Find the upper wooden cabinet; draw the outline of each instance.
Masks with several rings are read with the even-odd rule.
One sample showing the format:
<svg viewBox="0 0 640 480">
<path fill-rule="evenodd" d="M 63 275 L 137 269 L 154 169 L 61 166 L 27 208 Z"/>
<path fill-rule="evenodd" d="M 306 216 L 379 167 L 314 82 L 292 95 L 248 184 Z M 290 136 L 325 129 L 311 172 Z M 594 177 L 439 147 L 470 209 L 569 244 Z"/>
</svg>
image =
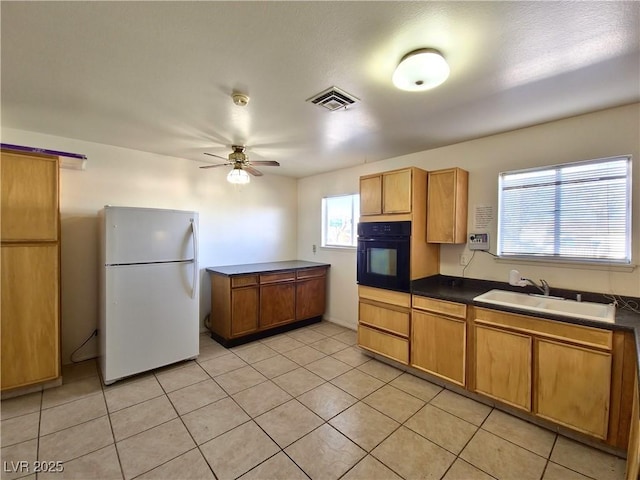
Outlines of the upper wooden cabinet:
<svg viewBox="0 0 640 480">
<path fill-rule="evenodd" d="M 467 231 L 468 187 L 468 172 L 459 168 L 453 168 L 428 172 L 427 227 L 427 242 L 434 243 L 446 243 L 451 244 L 466 243 Z"/>
<path fill-rule="evenodd" d="M 375 176 L 361 177 L 360 180 L 360 215 L 377 215 L 382 214 L 382 175 L 373 175 Z"/>
<path fill-rule="evenodd" d="M 2 179 L 1 202 L 0 200 L 1 236 L 3 242 L 16 241 L 58 241 L 58 159 L 52 157 L 32 156 L 3 152 L 0 164 L 0 175 Z"/>
<path fill-rule="evenodd" d="M 362 216 L 371 215 L 404 214 L 408 214 L 412 212 L 413 178 L 413 168 L 408 168 L 360 177 L 360 212 Z"/>
</svg>

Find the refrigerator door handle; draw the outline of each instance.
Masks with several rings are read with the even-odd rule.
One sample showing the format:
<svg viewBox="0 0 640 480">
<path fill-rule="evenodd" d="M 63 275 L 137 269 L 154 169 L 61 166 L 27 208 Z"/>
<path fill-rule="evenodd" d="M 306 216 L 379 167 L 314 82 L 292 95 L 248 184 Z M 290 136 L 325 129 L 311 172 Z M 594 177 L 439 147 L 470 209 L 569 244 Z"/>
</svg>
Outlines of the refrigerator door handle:
<svg viewBox="0 0 640 480">
<path fill-rule="evenodd" d="M 198 275 L 198 265 L 197 261 L 198 257 L 198 242 L 197 227 L 196 222 L 192 219 L 191 224 L 193 236 L 193 246 L 194 256 L 193 263 L 194 261 L 193 276 L 193 282 L 191 298 L 194 299 L 195 297 Z"/>
</svg>

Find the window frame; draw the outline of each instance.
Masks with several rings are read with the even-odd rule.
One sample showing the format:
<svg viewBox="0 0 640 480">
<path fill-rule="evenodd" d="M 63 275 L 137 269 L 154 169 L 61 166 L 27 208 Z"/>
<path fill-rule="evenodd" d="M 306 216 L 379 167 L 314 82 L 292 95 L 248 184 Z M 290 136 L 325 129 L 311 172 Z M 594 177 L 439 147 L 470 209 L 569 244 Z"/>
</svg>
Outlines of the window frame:
<svg viewBox="0 0 640 480">
<path fill-rule="evenodd" d="M 630 154 L 587 160 L 515 170 L 500 172 L 498 178 L 498 213 L 497 236 L 497 257 L 501 260 L 522 260 L 536 262 L 580 264 L 595 266 L 599 265 L 626 266 L 633 265 L 633 253 L 632 244 L 633 236 L 632 213 L 632 194 L 633 190 L 632 163 L 632 158 Z M 503 217 L 504 213 L 503 182 L 505 176 L 526 173 L 559 171 L 564 168 L 593 164 L 601 164 L 622 160 L 626 161 L 625 190 L 625 236 L 624 240 L 625 258 L 598 258 L 563 255 L 558 251 L 561 244 L 560 232 L 555 223 L 553 232 L 554 254 L 504 253 L 504 244 Z M 562 182 L 557 185 L 556 190 L 567 183 Z M 610 203 L 602 204 L 608 207 Z"/>
<path fill-rule="evenodd" d="M 322 248 L 339 249 L 351 249 L 355 250 L 357 247 L 357 227 L 359 219 L 360 201 L 360 197 L 359 193 L 350 193 L 348 194 L 343 194 L 329 195 L 322 197 L 321 208 L 322 212 L 321 217 L 321 241 L 320 245 Z M 327 243 L 327 223 L 328 219 L 327 210 L 328 199 L 334 199 L 341 197 L 351 197 L 351 203 L 352 217 L 351 221 L 352 225 L 352 245 L 338 244 L 331 244 Z"/>
</svg>

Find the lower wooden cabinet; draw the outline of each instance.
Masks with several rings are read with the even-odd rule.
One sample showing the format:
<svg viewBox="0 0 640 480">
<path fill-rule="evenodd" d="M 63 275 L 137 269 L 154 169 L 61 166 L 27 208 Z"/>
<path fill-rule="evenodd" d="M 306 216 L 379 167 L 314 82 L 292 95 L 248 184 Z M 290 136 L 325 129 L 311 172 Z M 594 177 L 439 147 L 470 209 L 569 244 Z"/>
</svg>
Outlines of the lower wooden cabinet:
<svg viewBox="0 0 640 480">
<path fill-rule="evenodd" d="M 22 244 L 1 245 L 1 326 L 2 330 L 1 353 L 1 380 L 2 390 L 16 388 L 56 379 L 60 376 L 59 284 L 59 253 L 57 244 L 39 243 L 41 244 Z"/>
<path fill-rule="evenodd" d="M 406 365 L 409 360 L 409 343 L 408 339 L 400 337 L 362 325 L 358 325 L 358 345 L 366 349 Z"/>
<path fill-rule="evenodd" d="M 606 439 L 608 428 L 612 357 L 611 353 L 594 350 L 544 339 L 536 339 L 536 376 L 534 385 L 535 399 L 535 413 L 539 416 L 601 439 Z"/>
<path fill-rule="evenodd" d="M 358 329 L 358 346 L 406 365 L 409 363 L 409 342 L 411 315 L 410 303 L 411 297 L 409 293 L 396 292 L 364 286 L 359 286 Z"/>
<path fill-rule="evenodd" d="M 234 321 L 230 322 L 230 326 L 231 336 L 239 336 L 251 333 L 258 329 L 259 307 L 259 289 L 257 285 L 252 287 L 236 288 L 231 290 L 231 317 Z"/>
<path fill-rule="evenodd" d="M 259 323 L 261 328 L 265 328 L 285 323 L 289 323 L 295 320 L 296 304 L 296 287 L 293 281 L 260 286 L 260 318 Z"/>
<path fill-rule="evenodd" d="M 411 366 L 462 386 L 466 386 L 466 332 L 467 326 L 466 317 L 467 307 L 463 304 L 442 300 L 413 296 L 412 301 L 411 350 Z"/>
<path fill-rule="evenodd" d="M 475 391 L 515 407 L 530 411 L 531 404 L 532 340 L 530 336 L 475 324 Z"/>
<path fill-rule="evenodd" d="M 326 300 L 326 275 L 321 275 L 323 276 L 312 278 L 298 279 L 296 283 L 296 308 L 295 317 L 298 319 L 305 319 L 319 316 L 324 313 Z"/>
</svg>

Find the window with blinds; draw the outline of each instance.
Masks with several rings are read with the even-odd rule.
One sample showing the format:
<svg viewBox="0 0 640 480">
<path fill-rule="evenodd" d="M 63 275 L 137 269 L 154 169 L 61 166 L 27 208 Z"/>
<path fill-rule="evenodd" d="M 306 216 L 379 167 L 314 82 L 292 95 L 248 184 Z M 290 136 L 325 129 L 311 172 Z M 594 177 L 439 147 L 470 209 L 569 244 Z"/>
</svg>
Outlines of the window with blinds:
<svg viewBox="0 0 640 480">
<path fill-rule="evenodd" d="M 631 264 L 631 159 L 629 155 L 616 157 L 500 173 L 499 183 L 498 257 L 523 257 L 532 259 Z"/>
</svg>

